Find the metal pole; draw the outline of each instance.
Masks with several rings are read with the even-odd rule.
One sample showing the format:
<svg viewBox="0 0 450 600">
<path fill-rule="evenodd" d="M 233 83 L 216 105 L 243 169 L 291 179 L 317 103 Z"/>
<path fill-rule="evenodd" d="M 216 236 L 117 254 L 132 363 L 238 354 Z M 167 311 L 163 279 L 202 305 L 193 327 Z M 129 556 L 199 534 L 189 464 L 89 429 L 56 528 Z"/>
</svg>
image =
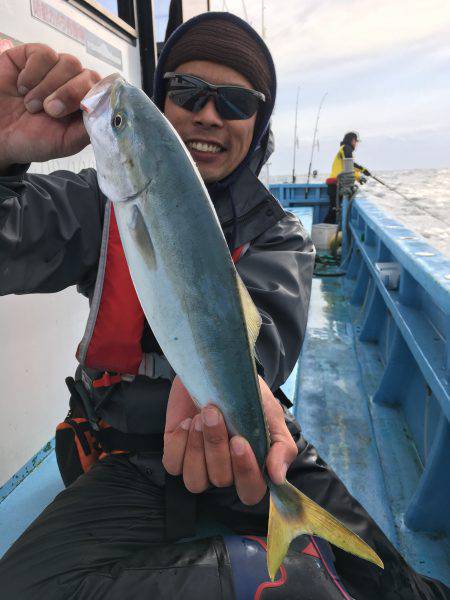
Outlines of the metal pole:
<svg viewBox="0 0 450 600">
<path fill-rule="evenodd" d="M 153 82 L 155 69 L 157 58 L 157 54 L 155 37 L 153 0 L 149 0 L 146 2 L 136 2 L 137 21 L 139 36 L 141 62 L 142 88 L 145 93 L 151 97 L 153 92 Z"/>
<path fill-rule="evenodd" d="M 267 188 L 269 188 L 270 182 L 269 168 L 271 163 L 267 162 L 266 165 L 266 172 L 267 184 Z"/>
<path fill-rule="evenodd" d="M 261 21 L 262 25 L 261 26 L 262 38 L 265 39 L 265 31 L 264 16 L 264 12 L 265 8 L 264 4 L 264 0 L 261 0 L 261 13 L 262 11 Z"/>
<path fill-rule="evenodd" d="M 296 157 L 297 135 L 297 129 L 298 113 L 298 109 L 299 93 L 300 89 L 298 86 L 297 91 L 296 105 L 295 118 L 294 139 L 293 150 L 293 164 L 292 179 L 292 183 L 296 183 L 295 166 Z"/>
<path fill-rule="evenodd" d="M 346 225 L 347 221 L 347 216 L 349 208 L 349 198 L 346 194 L 342 199 L 341 218 L 341 230 L 342 234 L 341 257 L 341 265 L 343 260 L 347 257 L 348 246 L 349 242 L 347 235 L 347 229 Z"/>
<path fill-rule="evenodd" d="M 245 17 L 245 20 L 248 24 L 249 22 L 249 20 L 247 11 L 246 7 L 245 0 L 242 0 L 242 4 Z"/>
<path fill-rule="evenodd" d="M 328 93 L 327 91 L 322 98 L 319 106 L 316 120 L 311 151 L 310 163 L 309 164 L 307 180 L 307 185 L 305 195 L 305 197 L 308 197 L 309 187 L 308 189 L 310 179 L 310 175 L 312 164 L 314 149 L 316 141 L 316 137 L 317 133 L 320 114 L 323 104 L 323 103 Z"/>
</svg>

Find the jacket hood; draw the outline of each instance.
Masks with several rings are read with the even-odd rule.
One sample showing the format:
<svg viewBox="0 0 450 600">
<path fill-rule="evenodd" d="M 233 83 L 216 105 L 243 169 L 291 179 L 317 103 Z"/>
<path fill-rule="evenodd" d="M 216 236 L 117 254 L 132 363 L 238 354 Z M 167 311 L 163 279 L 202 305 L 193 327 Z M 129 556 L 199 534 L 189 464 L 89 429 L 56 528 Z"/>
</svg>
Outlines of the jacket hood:
<svg viewBox="0 0 450 600">
<path fill-rule="evenodd" d="M 274 108 L 276 93 L 276 78 L 275 69 L 272 57 L 268 48 L 263 40 L 253 28 L 237 16 L 227 12 L 207 12 L 199 15 L 189 20 L 180 26 L 170 35 L 163 48 L 155 72 L 153 100 L 160 110 L 163 111 L 165 98 L 165 84 L 163 78 L 165 71 L 164 65 L 175 43 L 191 28 L 206 20 L 220 18 L 232 22 L 240 27 L 253 37 L 260 47 L 266 58 L 271 74 L 270 98 L 264 103 L 256 121 L 254 135 L 247 155 L 234 171 L 224 179 L 207 187 L 212 191 L 225 188 L 238 179 L 243 170 L 248 167 L 256 176 L 271 153 L 273 146 L 270 131 L 270 118 Z"/>
</svg>

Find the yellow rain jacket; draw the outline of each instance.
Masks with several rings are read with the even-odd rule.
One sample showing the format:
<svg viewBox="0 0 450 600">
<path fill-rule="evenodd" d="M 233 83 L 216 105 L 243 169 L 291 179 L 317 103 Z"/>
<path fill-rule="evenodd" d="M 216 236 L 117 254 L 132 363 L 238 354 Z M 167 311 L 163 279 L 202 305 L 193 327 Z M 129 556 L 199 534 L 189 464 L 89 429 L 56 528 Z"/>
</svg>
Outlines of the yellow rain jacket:
<svg viewBox="0 0 450 600">
<path fill-rule="evenodd" d="M 329 178 L 327 179 L 327 183 L 336 182 L 338 176 L 344 169 L 344 164 L 343 162 L 344 158 L 351 158 L 353 155 L 353 150 L 351 146 L 347 145 L 342 145 L 336 155 L 333 162 L 331 172 Z M 362 168 L 358 165 L 355 164 L 355 177 L 357 181 L 359 181 L 362 173 Z"/>
</svg>

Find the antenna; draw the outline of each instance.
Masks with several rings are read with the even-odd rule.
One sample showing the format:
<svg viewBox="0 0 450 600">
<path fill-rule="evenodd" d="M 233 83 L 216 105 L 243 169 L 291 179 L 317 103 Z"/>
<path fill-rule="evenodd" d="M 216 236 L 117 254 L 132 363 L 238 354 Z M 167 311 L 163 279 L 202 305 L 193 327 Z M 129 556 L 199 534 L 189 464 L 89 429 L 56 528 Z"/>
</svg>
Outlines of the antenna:
<svg viewBox="0 0 450 600">
<path fill-rule="evenodd" d="M 296 183 L 295 167 L 296 155 L 296 149 L 298 145 L 297 131 L 298 113 L 298 109 L 299 97 L 300 87 L 298 87 L 297 90 L 296 104 L 295 119 L 294 135 L 293 150 L 293 164 L 292 179 L 292 183 Z"/>
<path fill-rule="evenodd" d="M 316 139 L 317 133 L 320 114 L 323 104 L 325 99 L 329 92 L 326 92 L 322 98 L 318 109 L 313 138 L 310 161 L 308 170 L 307 183 L 307 187 L 305 193 L 305 197 L 308 196 L 310 176 L 312 164 L 314 150 L 316 143 Z"/>
<path fill-rule="evenodd" d="M 264 14 L 265 7 L 264 3 L 264 0 L 261 0 L 261 36 L 265 41 L 265 33 Z"/>
<path fill-rule="evenodd" d="M 271 164 L 272 163 L 266 162 L 266 172 L 267 186 L 266 186 L 269 190 L 270 181 L 270 177 L 269 168 Z"/>
<path fill-rule="evenodd" d="M 245 0 L 242 0 L 242 5 L 245 17 L 245 20 L 248 24 L 249 22 L 248 14 L 247 10 Z"/>
</svg>

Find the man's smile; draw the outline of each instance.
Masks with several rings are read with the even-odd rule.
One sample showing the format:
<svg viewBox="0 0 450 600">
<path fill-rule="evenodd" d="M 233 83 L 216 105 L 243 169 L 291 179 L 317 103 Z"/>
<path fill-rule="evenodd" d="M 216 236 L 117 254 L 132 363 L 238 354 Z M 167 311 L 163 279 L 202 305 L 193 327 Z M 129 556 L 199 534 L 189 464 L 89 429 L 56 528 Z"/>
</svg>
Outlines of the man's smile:
<svg viewBox="0 0 450 600">
<path fill-rule="evenodd" d="M 191 139 L 185 142 L 187 146 L 190 150 L 194 150 L 198 152 L 205 153 L 212 153 L 216 154 L 221 153 L 226 151 L 223 145 L 217 142 L 213 141 L 197 139 Z"/>
</svg>

